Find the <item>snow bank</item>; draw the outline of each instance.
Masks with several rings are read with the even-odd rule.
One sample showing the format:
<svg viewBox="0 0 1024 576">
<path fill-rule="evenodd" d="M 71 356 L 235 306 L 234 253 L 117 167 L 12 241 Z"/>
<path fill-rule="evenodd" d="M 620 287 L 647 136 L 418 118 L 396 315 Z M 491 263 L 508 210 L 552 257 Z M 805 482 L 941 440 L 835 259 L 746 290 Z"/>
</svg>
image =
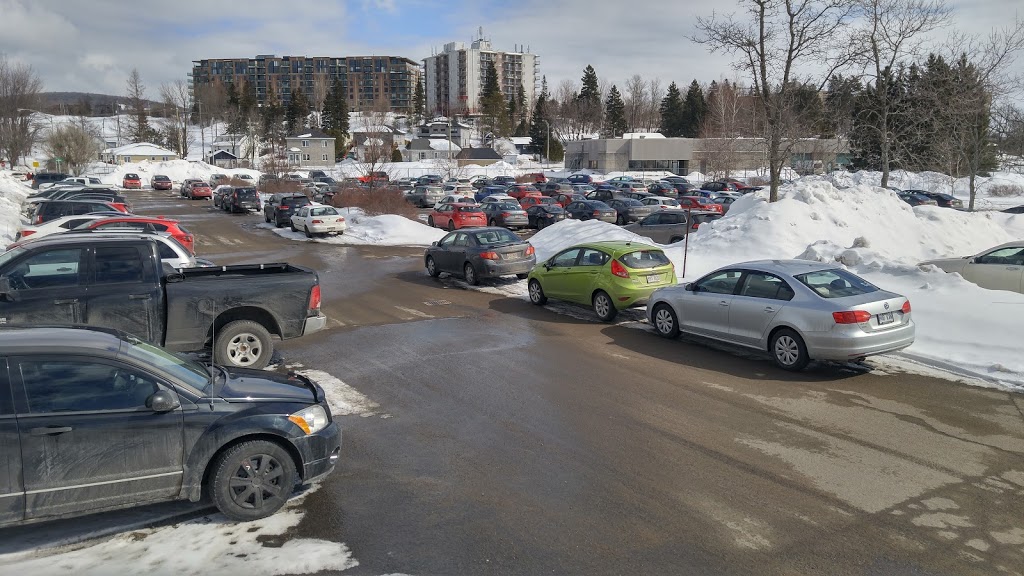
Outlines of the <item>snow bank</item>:
<svg viewBox="0 0 1024 576">
<path fill-rule="evenodd" d="M 175 183 L 179 183 L 188 178 L 196 178 L 207 180 L 212 174 L 221 173 L 231 176 L 238 174 L 247 174 L 255 180 L 259 178 L 261 172 L 250 169 L 225 169 L 202 162 L 196 162 L 185 160 L 172 160 L 168 161 L 150 161 L 134 162 L 117 165 L 102 163 L 93 163 L 82 174 L 99 178 L 104 184 L 121 185 L 125 173 L 137 173 L 141 178 L 144 185 L 148 185 L 150 178 L 156 174 L 166 175 Z"/>
<path fill-rule="evenodd" d="M 368 216 L 360 208 L 344 208 L 340 211 L 346 216 L 348 228 L 343 235 L 336 236 L 320 237 L 313 240 L 306 238 L 303 232 L 293 232 L 288 228 L 276 228 L 269 224 L 261 224 L 260 227 L 272 228 L 278 235 L 289 239 L 341 245 L 415 246 L 427 246 L 445 235 L 446 231 L 428 226 L 401 216 L 388 214 L 376 216 Z"/>
<path fill-rule="evenodd" d="M 1024 174 L 1013 172 L 996 172 L 988 177 L 976 177 L 976 209 L 995 210 L 1024 204 Z M 924 172 L 916 173 L 897 170 L 890 173 L 889 185 L 902 189 L 912 189 L 951 194 L 963 200 L 965 208 L 969 197 L 969 178 L 954 178 L 944 174 L 933 172 Z M 881 172 L 873 171 L 859 171 L 857 172 L 834 172 L 822 177 L 841 188 L 859 185 L 881 186 Z M 1012 187 L 1021 190 L 1021 195 L 1002 197 L 992 195 L 992 191 L 998 187 Z"/>
<path fill-rule="evenodd" d="M 746 196 L 734 203 L 726 217 L 702 226 L 690 239 L 686 276 L 690 281 L 720 266 L 748 260 L 802 258 L 841 263 L 881 287 L 909 296 L 918 326 L 916 343 L 905 353 L 935 362 L 958 366 L 1024 390 L 1024 357 L 1019 350 L 1021 339 L 1020 319 L 1024 316 L 1024 294 L 983 289 L 957 276 L 915 266 L 926 259 L 974 254 L 998 244 L 1024 238 L 1024 216 L 992 212 L 970 213 L 935 207 L 910 207 L 889 190 L 859 184 L 840 190 L 825 180 L 804 180 L 781 189 L 779 202 L 767 203 L 767 191 Z M 586 241 L 623 240 L 650 241 L 613 225 L 597 221 L 579 222 L 568 220 L 542 230 L 532 238 L 539 262 L 567 246 Z M 681 276 L 684 255 L 682 245 L 663 247 Z"/>
<path fill-rule="evenodd" d="M 9 170 L 0 171 L 0 244 L 5 246 L 14 241 L 15 234 L 19 231 L 22 225 L 21 216 L 21 205 L 25 199 L 32 191 L 25 181 L 15 178 Z"/>
</svg>

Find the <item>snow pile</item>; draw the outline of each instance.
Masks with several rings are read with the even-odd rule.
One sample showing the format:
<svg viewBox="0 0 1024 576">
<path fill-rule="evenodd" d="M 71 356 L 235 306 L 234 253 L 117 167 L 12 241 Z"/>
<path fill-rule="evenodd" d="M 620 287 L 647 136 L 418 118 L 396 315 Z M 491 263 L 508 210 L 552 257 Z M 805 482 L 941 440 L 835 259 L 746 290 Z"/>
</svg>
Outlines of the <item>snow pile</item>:
<svg viewBox="0 0 1024 576">
<path fill-rule="evenodd" d="M 996 172 L 988 177 L 976 177 L 977 200 L 975 208 L 991 210 L 1024 204 L 1024 174 L 1012 172 Z M 924 172 L 916 173 L 897 170 L 890 173 L 889 185 L 897 188 L 909 190 L 926 190 L 932 192 L 951 194 L 963 200 L 965 208 L 969 197 L 969 178 L 955 178 L 936 172 Z M 823 178 L 842 188 L 859 185 L 881 186 L 881 172 L 873 171 L 859 171 L 857 172 L 833 172 Z M 994 190 L 1015 188 L 1021 192 L 1017 195 L 1005 196 L 992 196 Z"/>
<path fill-rule="evenodd" d="M 718 267 L 749 260 L 802 258 L 841 263 L 881 288 L 907 295 L 912 303 L 918 339 L 906 353 L 936 363 L 957 366 L 1024 390 L 1024 356 L 1018 351 L 1021 337 L 1020 318 L 1024 316 L 1024 295 L 1012 292 L 987 290 L 936 269 L 922 270 L 915 265 L 926 259 L 971 255 L 998 244 L 1024 238 L 1024 216 L 989 212 L 971 213 L 936 207 L 910 207 L 889 190 L 860 185 L 841 190 L 824 180 L 804 180 L 782 189 L 778 203 L 767 203 L 767 191 L 746 196 L 733 204 L 726 218 L 703 225 L 690 239 L 686 265 L 686 280 L 692 280 Z M 568 220 L 542 230 L 531 239 L 540 262 L 562 249 L 582 241 L 629 240 L 651 242 L 610 224 L 595 221 L 579 222 Z M 681 276 L 684 254 L 679 244 L 664 248 Z"/>
<path fill-rule="evenodd" d="M 120 185 L 125 174 L 130 173 L 138 174 L 142 180 L 144 186 L 148 186 L 150 178 L 154 175 L 159 174 L 168 176 L 174 183 L 179 183 L 188 178 L 196 178 L 207 180 L 212 174 L 220 173 L 232 176 L 238 174 L 247 174 L 253 178 L 254 184 L 260 175 L 260 171 L 248 169 L 225 169 L 202 162 L 196 162 L 184 160 L 171 160 L 169 161 L 153 161 L 133 162 L 116 165 L 101 163 L 93 163 L 84 171 L 83 175 L 94 176 L 100 179 L 104 184 Z"/>
<path fill-rule="evenodd" d="M 315 488 L 291 500 L 276 514 L 263 520 L 243 523 L 230 522 L 219 513 L 167 526 L 124 531 L 106 540 L 95 540 L 71 546 L 0 555 L 0 562 L 6 573 L 43 574 L 67 574 L 77 576 L 207 574 L 241 573 L 264 576 L 280 574 L 315 573 L 328 570 L 341 571 L 359 565 L 344 544 L 315 539 L 295 538 L 288 535 L 304 516 L 298 505 Z"/>
<path fill-rule="evenodd" d="M 21 216 L 21 206 L 24 200 L 32 191 L 25 181 L 15 178 L 9 170 L 0 171 L 0 244 L 5 245 L 13 242 L 15 235 L 20 229 L 22 225 Z"/>
<path fill-rule="evenodd" d="M 423 224 L 398 215 L 387 214 L 376 216 L 368 216 L 360 208 L 343 208 L 339 210 L 346 218 L 348 229 L 341 235 L 315 238 L 315 242 L 343 245 L 413 246 L 426 246 L 446 235 L 446 231 Z M 303 232 L 292 232 L 288 227 L 276 228 L 269 224 L 262 224 L 258 227 L 272 228 L 279 235 L 288 239 L 308 241 Z"/>
</svg>

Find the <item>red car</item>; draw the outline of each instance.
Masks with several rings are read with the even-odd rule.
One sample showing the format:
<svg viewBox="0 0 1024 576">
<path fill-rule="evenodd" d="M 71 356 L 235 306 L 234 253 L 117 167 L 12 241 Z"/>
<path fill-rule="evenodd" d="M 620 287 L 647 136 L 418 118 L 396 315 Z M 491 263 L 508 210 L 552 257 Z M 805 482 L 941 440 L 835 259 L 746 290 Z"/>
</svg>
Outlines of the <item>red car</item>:
<svg viewBox="0 0 1024 576">
<path fill-rule="evenodd" d="M 213 194 L 212 189 L 208 183 L 200 181 L 192 183 L 186 190 L 188 199 L 193 200 L 199 198 L 212 198 Z"/>
<path fill-rule="evenodd" d="M 434 227 L 441 227 L 453 230 L 468 227 L 482 227 L 487 225 L 486 215 L 478 205 L 462 203 L 451 203 L 438 206 L 428 218 L 428 225 Z"/>
<path fill-rule="evenodd" d="M 563 209 L 570 203 L 575 201 L 586 200 L 586 198 L 584 195 L 575 193 L 571 194 L 557 194 L 553 196 L 555 203 L 562 207 Z"/>
<path fill-rule="evenodd" d="M 508 187 L 507 192 L 508 195 L 518 200 L 522 200 L 524 197 L 531 196 L 543 196 L 537 188 L 530 184 L 513 184 Z"/>
<path fill-rule="evenodd" d="M 142 189 L 142 183 L 141 179 L 138 174 L 132 173 L 126 173 L 123 179 L 122 187 L 126 189 Z"/>
<path fill-rule="evenodd" d="M 154 190 L 171 190 L 173 186 L 172 180 L 168 176 L 164 175 L 154 175 L 151 179 L 151 188 Z"/>
<path fill-rule="evenodd" d="M 114 229 L 118 230 L 129 229 L 147 230 L 151 229 L 158 232 L 167 232 L 192 253 L 195 254 L 194 243 L 194 236 L 176 220 L 159 217 L 137 216 L 127 216 L 123 217 L 112 217 L 95 220 L 84 225 L 83 228 L 90 229 Z"/>
<path fill-rule="evenodd" d="M 722 214 L 723 213 L 723 209 L 722 205 L 714 203 L 708 199 L 702 197 L 686 196 L 682 196 L 677 199 L 681 209 L 700 210 Z"/>
<path fill-rule="evenodd" d="M 542 204 L 554 205 L 558 203 L 555 198 L 544 196 L 537 196 L 529 195 L 518 200 L 524 210 L 532 206 Z"/>
</svg>

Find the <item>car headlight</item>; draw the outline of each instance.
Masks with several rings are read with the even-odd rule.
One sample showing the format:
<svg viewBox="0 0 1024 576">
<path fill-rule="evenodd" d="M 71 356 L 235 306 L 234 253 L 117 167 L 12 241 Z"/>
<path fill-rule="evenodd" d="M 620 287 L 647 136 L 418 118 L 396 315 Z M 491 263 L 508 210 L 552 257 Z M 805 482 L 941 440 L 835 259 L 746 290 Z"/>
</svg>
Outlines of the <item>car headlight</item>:
<svg viewBox="0 0 1024 576">
<path fill-rule="evenodd" d="M 288 419 L 302 429 L 305 434 L 310 434 L 315 433 L 325 428 L 329 424 L 327 414 L 323 407 L 319 405 L 312 405 L 289 416 Z"/>
</svg>

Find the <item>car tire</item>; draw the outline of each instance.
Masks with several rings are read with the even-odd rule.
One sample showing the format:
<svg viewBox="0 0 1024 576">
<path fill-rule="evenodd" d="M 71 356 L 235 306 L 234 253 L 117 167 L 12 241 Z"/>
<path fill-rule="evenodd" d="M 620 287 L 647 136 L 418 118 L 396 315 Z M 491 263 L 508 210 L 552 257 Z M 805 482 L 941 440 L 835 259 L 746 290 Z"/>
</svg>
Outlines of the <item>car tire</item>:
<svg viewBox="0 0 1024 576">
<path fill-rule="evenodd" d="M 686 238 L 683 237 L 676 236 L 672 237 L 671 237 L 669 242 L 670 244 L 682 241 Z"/>
<path fill-rule="evenodd" d="M 548 300 L 539 281 L 536 279 L 531 279 L 528 284 L 528 291 L 531 302 L 536 305 L 544 305 Z"/>
<path fill-rule="evenodd" d="M 429 255 L 426 259 L 426 268 L 428 275 L 435 278 L 440 275 L 440 270 L 437 268 L 435 260 L 431 257 Z"/>
<path fill-rule="evenodd" d="M 270 219 L 268 215 L 264 214 L 265 220 L 266 223 L 270 223 Z"/>
<path fill-rule="evenodd" d="M 275 442 L 263 440 L 253 440 L 240 443 L 228 449 L 214 460 L 209 477 L 208 491 L 217 509 L 232 521 L 251 521 L 268 517 L 280 510 L 294 491 L 297 473 L 295 463 L 288 451 Z"/>
<path fill-rule="evenodd" d="M 304 231 L 305 235 L 307 238 L 311 239 L 313 238 L 313 234 L 309 231 L 308 226 L 304 226 Z"/>
<path fill-rule="evenodd" d="M 488 226 L 492 227 L 496 227 L 497 225 L 496 220 L 492 219 L 488 222 Z"/>
<path fill-rule="evenodd" d="M 217 332 L 213 351 L 214 363 L 230 367 L 262 369 L 268 365 L 273 353 L 273 342 L 269 331 L 259 323 L 247 320 L 238 320 L 229 323 Z"/>
<path fill-rule="evenodd" d="M 283 226 L 283 223 L 278 220 L 275 219 L 275 227 L 280 228 L 284 227 Z"/>
<path fill-rule="evenodd" d="M 289 221 L 289 226 L 291 231 L 294 232 L 298 232 L 298 231 L 294 224 L 290 219 Z"/>
<path fill-rule="evenodd" d="M 454 224 L 454 220 L 449 220 L 448 226 L 447 228 L 448 232 L 455 231 L 456 228 Z"/>
<path fill-rule="evenodd" d="M 787 371 L 801 371 L 807 366 L 810 360 L 804 341 L 796 332 L 788 328 L 784 328 L 775 332 L 769 340 L 769 352 L 777 366 Z"/>
<path fill-rule="evenodd" d="M 658 335 L 670 339 L 676 338 L 680 333 L 678 318 L 672 307 L 664 303 L 659 303 L 654 307 L 652 315 L 652 323 Z"/>
<path fill-rule="evenodd" d="M 602 322 L 611 322 L 616 316 L 618 311 L 615 307 L 612 299 L 606 292 L 599 290 L 593 295 L 592 302 L 592 306 L 595 313 Z"/>
<path fill-rule="evenodd" d="M 516 273 L 516 278 L 520 280 L 526 279 L 528 277 L 528 273 L 518 273 L 517 275 Z"/>
<path fill-rule="evenodd" d="M 427 222 L 429 227 L 435 227 L 435 224 L 433 219 L 432 216 L 428 216 Z"/>
<path fill-rule="evenodd" d="M 616 224 L 620 226 L 624 226 L 626 222 L 624 217 L 620 215 L 618 215 L 616 219 Z"/>
<path fill-rule="evenodd" d="M 476 271 L 474 267 L 471 263 L 467 262 L 463 267 L 464 277 L 466 283 L 474 286 L 479 284 L 479 279 Z"/>
</svg>

